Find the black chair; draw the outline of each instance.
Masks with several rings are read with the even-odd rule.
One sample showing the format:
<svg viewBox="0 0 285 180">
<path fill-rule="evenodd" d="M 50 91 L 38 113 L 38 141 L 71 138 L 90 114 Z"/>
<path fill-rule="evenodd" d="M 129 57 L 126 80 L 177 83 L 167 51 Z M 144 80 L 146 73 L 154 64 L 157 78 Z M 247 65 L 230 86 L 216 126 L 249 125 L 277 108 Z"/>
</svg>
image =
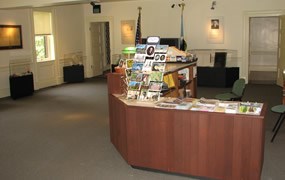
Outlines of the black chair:
<svg viewBox="0 0 285 180">
<path fill-rule="evenodd" d="M 274 129 L 273 127 L 272 132 L 274 132 L 273 136 L 272 137 L 271 142 L 273 142 L 280 128 L 284 121 L 285 117 L 285 105 L 281 104 L 282 105 L 277 105 L 271 108 L 271 111 L 277 113 L 279 113 L 280 114 L 278 119 L 274 126 Z"/>
<path fill-rule="evenodd" d="M 225 52 L 215 52 L 214 63 L 214 67 L 225 67 L 226 63 L 226 61 L 227 53 Z"/>
</svg>

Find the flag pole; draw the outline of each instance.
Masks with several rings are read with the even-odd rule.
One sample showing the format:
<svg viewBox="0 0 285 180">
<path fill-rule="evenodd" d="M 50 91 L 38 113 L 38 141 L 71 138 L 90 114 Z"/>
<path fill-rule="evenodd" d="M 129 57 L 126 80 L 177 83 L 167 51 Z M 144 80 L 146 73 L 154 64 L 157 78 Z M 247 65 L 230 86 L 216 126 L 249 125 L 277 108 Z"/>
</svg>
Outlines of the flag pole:
<svg viewBox="0 0 285 180">
<path fill-rule="evenodd" d="M 183 18 L 183 13 L 185 5 L 185 4 L 183 1 L 181 4 L 181 27 L 180 42 L 180 50 L 181 50 L 185 51 L 187 47 L 187 46 L 186 42 L 184 38 L 184 33 Z"/>
<path fill-rule="evenodd" d="M 135 45 L 140 44 L 142 43 L 142 39 L 141 28 L 141 13 L 142 7 L 138 7 L 139 13 L 137 23 L 137 27 L 135 41 Z"/>
</svg>

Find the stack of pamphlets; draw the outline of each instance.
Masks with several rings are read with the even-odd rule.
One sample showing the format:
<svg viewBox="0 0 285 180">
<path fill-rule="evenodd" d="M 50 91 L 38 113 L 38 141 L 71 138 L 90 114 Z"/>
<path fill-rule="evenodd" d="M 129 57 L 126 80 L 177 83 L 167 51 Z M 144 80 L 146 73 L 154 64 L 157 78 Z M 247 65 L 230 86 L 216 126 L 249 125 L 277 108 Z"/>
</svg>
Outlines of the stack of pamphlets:
<svg viewBox="0 0 285 180">
<path fill-rule="evenodd" d="M 191 108 L 191 110 L 196 111 L 203 111 L 214 112 L 216 107 L 216 105 L 219 101 L 220 100 L 210 99 L 200 98 L 202 99 L 199 99 L 195 102 Z"/>
<path fill-rule="evenodd" d="M 167 98 L 163 100 L 156 103 L 155 107 L 162 108 L 174 109 L 189 110 L 192 105 L 192 102 L 186 101 L 180 100 L 182 99 L 174 98 Z"/>
<path fill-rule="evenodd" d="M 242 114 L 260 115 L 263 105 L 262 103 L 258 103 L 254 102 L 256 103 L 248 102 L 240 102 L 239 107 L 239 113 Z"/>
<path fill-rule="evenodd" d="M 238 113 L 239 104 L 238 102 L 234 102 L 226 101 L 228 102 L 221 101 L 223 102 L 219 102 L 217 105 L 215 112 L 222 112 L 234 114 Z"/>
</svg>

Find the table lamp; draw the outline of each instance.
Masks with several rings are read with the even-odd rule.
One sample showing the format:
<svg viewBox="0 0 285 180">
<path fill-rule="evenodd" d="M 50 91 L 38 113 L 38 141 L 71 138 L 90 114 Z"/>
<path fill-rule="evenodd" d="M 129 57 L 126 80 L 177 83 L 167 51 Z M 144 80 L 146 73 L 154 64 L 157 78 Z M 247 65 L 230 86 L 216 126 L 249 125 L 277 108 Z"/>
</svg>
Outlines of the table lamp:
<svg viewBox="0 0 285 180">
<path fill-rule="evenodd" d="M 136 52 L 136 47 L 127 47 L 122 50 L 122 54 L 123 54 L 126 56 L 124 57 L 130 59 L 132 55 L 134 55 Z"/>
</svg>

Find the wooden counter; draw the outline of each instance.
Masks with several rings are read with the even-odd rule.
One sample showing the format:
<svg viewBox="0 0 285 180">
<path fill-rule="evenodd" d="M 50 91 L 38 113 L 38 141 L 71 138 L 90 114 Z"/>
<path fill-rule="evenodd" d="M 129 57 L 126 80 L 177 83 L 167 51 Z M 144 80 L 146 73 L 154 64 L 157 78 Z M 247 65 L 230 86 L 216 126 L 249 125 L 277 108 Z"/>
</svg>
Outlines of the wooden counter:
<svg viewBox="0 0 285 180">
<path fill-rule="evenodd" d="M 264 105 L 261 115 L 251 115 L 229 114 L 213 112 L 204 112 L 185 110 L 165 109 L 132 105 L 128 105 L 116 96 L 109 94 L 109 99 L 110 131 L 111 141 L 129 165 L 188 175 L 208 178 L 229 180 L 233 179 L 238 180 L 242 179 L 247 180 L 259 180 L 261 175 L 263 162 L 264 150 L 264 119 L 266 107 Z M 113 93 L 110 87 L 112 82 L 108 80 L 109 89 L 109 93 Z"/>
</svg>

